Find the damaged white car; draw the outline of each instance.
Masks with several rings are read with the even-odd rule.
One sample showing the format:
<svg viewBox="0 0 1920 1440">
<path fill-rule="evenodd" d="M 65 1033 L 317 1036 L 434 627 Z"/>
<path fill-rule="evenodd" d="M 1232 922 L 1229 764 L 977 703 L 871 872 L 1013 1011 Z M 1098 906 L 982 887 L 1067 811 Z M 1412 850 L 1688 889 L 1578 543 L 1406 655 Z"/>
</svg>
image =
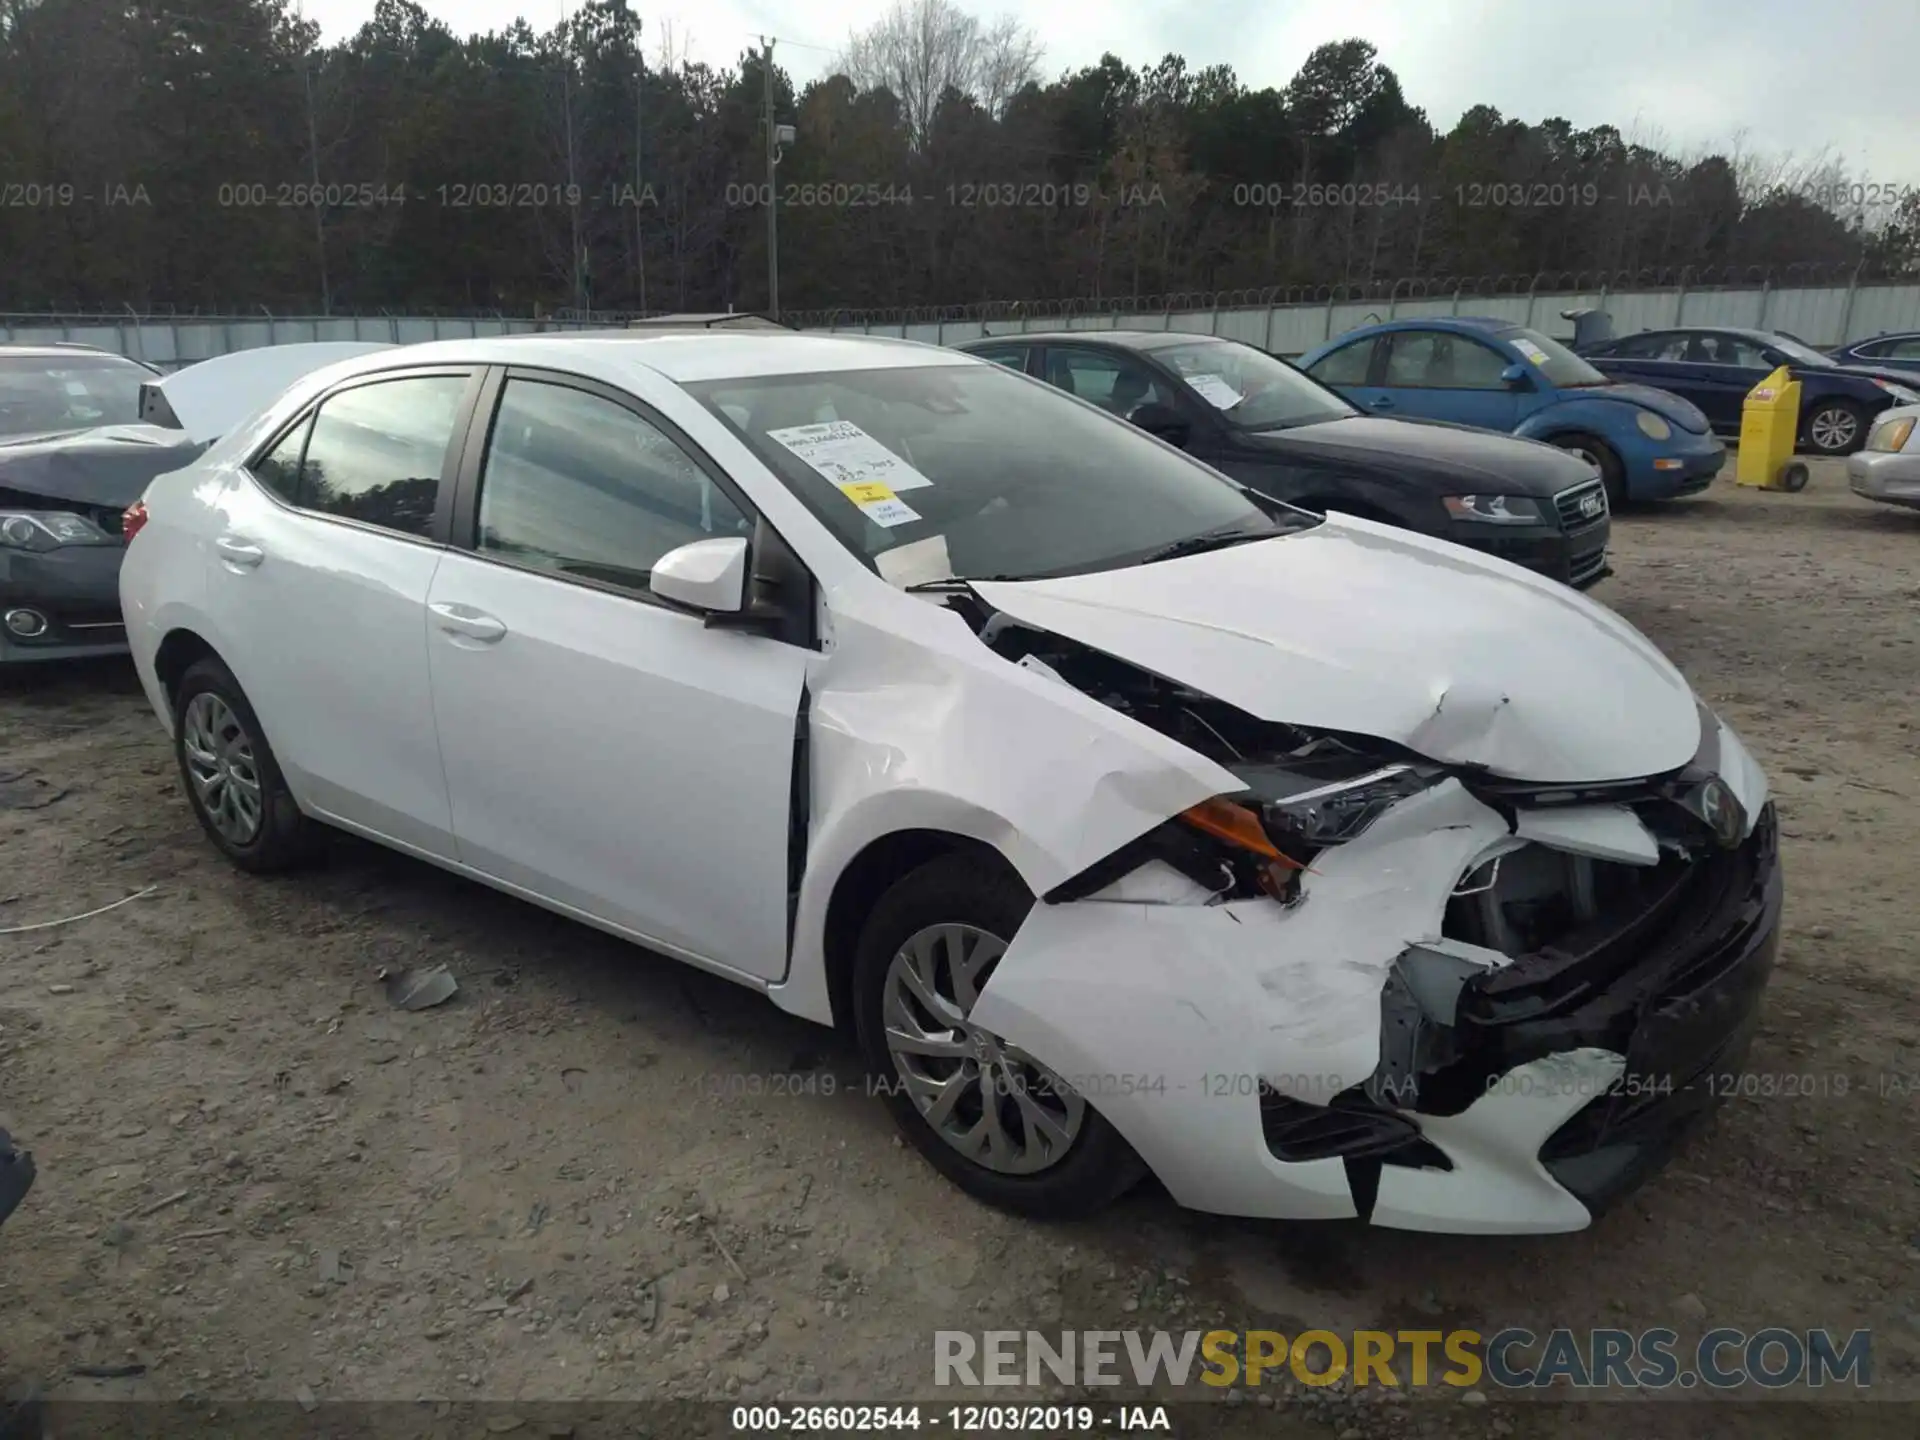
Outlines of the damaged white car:
<svg viewBox="0 0 1920 1440">
<path fill-rule="evenodd" d="M 1142 431 L 1032 379 L 948 350 L 866 338 L 724 333 L 522 337 L 397 348 L 313 375 L 136 506 L 121 591 L 134 657 L 208 836 L 240 866 L 264 870 L 297 862 L 324 825 L 354 831 L 766 992 L 782 1008 L 851 1032 L 912 1144 L 974 1196 L 1035 1215 L 1087 1212 L 1151 1171 L 1182 1205 L 1251 1217 L 1340 1218 L 1432 1231 L 1571 1231 L 1653 1169 L 1742 1059 L 1776 952 L 1781 899 L 1772 808 L 1760 769 L 1649 642 L 1610 610 L 1512 565 L 1403 531 L 1266 502 Z"/>
</svg>

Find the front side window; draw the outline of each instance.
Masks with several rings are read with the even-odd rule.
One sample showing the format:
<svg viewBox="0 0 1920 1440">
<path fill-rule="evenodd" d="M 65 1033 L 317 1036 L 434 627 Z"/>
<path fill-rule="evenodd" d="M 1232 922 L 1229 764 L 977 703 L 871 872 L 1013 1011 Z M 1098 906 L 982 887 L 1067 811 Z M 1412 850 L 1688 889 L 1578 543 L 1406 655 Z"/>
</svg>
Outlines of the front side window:
<svg viewBox="0 0 1920 1440">
<path fill-rule="evenodd" d="M 1227 528 L 1275 534 L 1284 529 L 1238 487 L 1142 433 L 991 365 L 964 363 L 715 380 L 684 387 L 735 433 L 852 552 L 896 584 L 931 579 L 1080 573 L 1136 563 L 1155 549 Z"/>
<path fill-rule="evenodd" d="M 979 347 L 967 352 L 1017 371 L 1024 371 L 1027 358 L 1027 348 L 1022 345 Z"/>
<path fill-rule="evenodd" d="M 1202 400 L 1222 412 L 1231 425 L 1246 430 L 1272 430 L 1350 416 L 1356 413 L 1347 402 L 1302 371 L 1254 347 L 1230 340 L 1206 339 L 1155 347 L 1155 358 L 1179 375 Z"/>
<path fill-rule="evenodd" d="M 1366 384 L 1377 340 L 1367 339 L 1352 343 L 1323 357 L 1308 369 L 1308 373 L 1321 383 L 1332 386 L 1357 386 Z"/>
<path fill-rule="evenodd" d="M 296 503 L 303 508 L 422 538 L 429 537 L 442 470 L 469 381 L 465 375 L 407 377 L 364 385 L 334 394 L 322 403 L 314 419 L 300 472 Z"/>
<path fill-rule="evenodd" d="M 645 592 L 653 565 L 668 552 L 698 539 L 752 534 L 751 520 L 671 438 L 634 412 L 603 397 L 565 385 L 511 378 L 503 389 L 479 483 L 477 550 L 522 566 Z"/>
<path fill-rule="evenodd" d="M 139 386 L 157 377 L 148 368 L 117 356 L 77 353 L 45 357 L 0 355 L 0 437 L 55 432 L 139 422 Z"/>
<path fill-rule="evenodd" d="M 1448 332 L 1410 331 L 1393 333 L 1383 384 L 1389 387 L 1440 389 L 1492 390 L 1506 388 L 1501 376 L 1510 361 L 1478 341 Z"/>
</svg>

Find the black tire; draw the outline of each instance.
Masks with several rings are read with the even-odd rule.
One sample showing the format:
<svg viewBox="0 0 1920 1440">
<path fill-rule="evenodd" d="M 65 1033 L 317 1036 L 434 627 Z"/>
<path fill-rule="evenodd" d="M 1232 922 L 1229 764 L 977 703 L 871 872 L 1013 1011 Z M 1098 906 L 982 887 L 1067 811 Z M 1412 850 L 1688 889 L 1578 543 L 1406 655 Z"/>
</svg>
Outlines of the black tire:
<svg viewBox="0 0 1920 1440">
<path fill-rule="evenodd" d="M 1790 493 L 1798 493 L 1804 490 L 1810 478 L 1809 468 L 1802 462 L 1794 461 L 1784 466 L 1780 478 L 1781 488 Z"/>
<path fill-rule="evenodd" d="M 1046 1219 L 1070 1219 L 1094 1213 L 1119 1197 L 1145 1176 L 1145 1167 L 1118 1132 L 1087 1102 L 1078 1134 L 1060 1158 L 1032 1174 L 1006 1174 L 976 1162 L 949 1144 L 922 1114 L 903 1085 L 886 1042 L 883 1015 L 884 990 L 889 967 L 907 939 L 929 926 L 946 923 L 973 926 L 1003 941 L 1011 941 L 1035 901 L 1014 873 L 973 855 L 953 854 L 931 860 L 896 882 L 877 902 L 861 933 L 855 954 L 853 988 L 855 1028 L 866 1065 L 904 1137 L 939 1171 L 974 1198 L 1021 1215 Z"/>
<path fill-rule="evenodd" d="M 237 867 L 255 874 L 284 871 L 310 859 L 318 846 L 319 826 L 302 813 L 288 788 L 259 721 L 237 680 L 221 661 L 208 656 L 188 667 L 174 691 L 174 749 L 182 783 L 197 820 L 217 848 Z M 260 794 L 258 823 L 250 837 L 238 839 L 224 832 L 204 803 L 190 767 L 187 746 L 188 712 L 197 696 L 213 696 L 223 705 L 248 743 Z"/>
<path fill-rule="evenodd" d="M 1842 399 L 1826 399 L 1815 402 L 1807 408 L 1803 425 L 1803 440 L 1808 451 L 1820 456 L 1842 456 L 1852 453 L 1863 444 L 1869 427 L 1866 412 L 1855 402 Z"/>
<path fill-rule="evenodd" d="M 1606 493 L 1610 509 L 1618 509 L 1627 502 L 1624 478 L 1624 468 L 1616 452 L 1606 443 L 1591 435 L 1575 433 L 1553 437 L 1548 443 L 1588 459 L 1598 468 Z"/>
</svg>

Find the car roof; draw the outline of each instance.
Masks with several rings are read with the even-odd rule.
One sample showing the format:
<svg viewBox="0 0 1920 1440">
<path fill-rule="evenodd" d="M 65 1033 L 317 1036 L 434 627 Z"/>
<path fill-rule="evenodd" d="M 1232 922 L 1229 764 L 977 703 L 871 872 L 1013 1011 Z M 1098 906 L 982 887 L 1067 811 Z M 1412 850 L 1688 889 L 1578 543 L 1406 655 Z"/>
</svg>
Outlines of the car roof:
<svg viewBox="0 0 1920 1440">
<path fill-rule="evenodd" d="M 1096 330 L 1074 330 L 1017 332 L 1000 335 L 987 335 L 955 347 L 967 352 L 986 345 L 1013 343 L 1047 343 L 1110 344 L 1129 350 L 1150 350 L 1185 343 L 1216 341 L 1227 343 L 1249 344 L 1234 337 L 1195 332 L 1103 329 Z"/>
<path fill-rule="evenodd" d="M 921 368 L 989 363 L 949 348 L 889 337 L 728 328 L 664 330 L 628 330 L 528 333 L 397 346 L 347 362 L 330 373 L 342 377 L 405 366 L 454 363 L 541 366 L 592 371 L 629 368 L 653 371 L 675 383 L 888 368 Z"/>
</svg>

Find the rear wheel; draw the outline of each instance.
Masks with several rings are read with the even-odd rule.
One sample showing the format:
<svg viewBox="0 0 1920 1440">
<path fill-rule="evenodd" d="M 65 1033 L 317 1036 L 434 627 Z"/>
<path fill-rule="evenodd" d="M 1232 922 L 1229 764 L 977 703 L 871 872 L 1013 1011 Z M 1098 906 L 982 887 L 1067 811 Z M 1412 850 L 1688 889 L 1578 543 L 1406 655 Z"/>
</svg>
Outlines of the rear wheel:
<svg viewBox="0 0 1920 1440">
<path fill-rule="evenodd" d="M 1086 1100 L 1040 1062 L 971 1019 L 974 1004 L 1034 902 L 1017 876 L 972 855 L 948 855 L 932 860 L 898 881 L 875 906 L 860 937 L 854 972 L 855 1023 L 866 1062 L 904 1136 L 944 1175 L 975 1198 L 1031 1217 L 1068 1218 L 1097 1211 L 1140 1180 L 1145 1169 L 1121 1136 Z"/>
<path fill-rule="evenodd" d="M 1825 456 L 1847 455 L 1857 448 L 1867 429 L 1865 412 L 1853 402 L 1842 400 L 1822 400 L 1815 403 L 1808 413 L 1804 427 L 1806 443 L 1814 453 Z"/>
<path fill-rule="evenodd" d="M 1554 437 L 1549 443 L 1586 461 L 1598 470 L 1606 492 L 1610 508 L 1617 508 L 1626 501 L 1623 466 L 1616 452 L 1604 442 L 1586 434 L 1573 434 Z"/>
<path fill-rule="evenodd" d="M 313 854 L 318 826 L 301 813 L 288 788 L 252 708 L 229 669 L 210 656 L 193 663 L 182 676 L 175 691 L 175 745 L 177 762 L 195 815 L 214 844 L 238 867 L 260 874 L 289 868 Z"/>
</svg>

